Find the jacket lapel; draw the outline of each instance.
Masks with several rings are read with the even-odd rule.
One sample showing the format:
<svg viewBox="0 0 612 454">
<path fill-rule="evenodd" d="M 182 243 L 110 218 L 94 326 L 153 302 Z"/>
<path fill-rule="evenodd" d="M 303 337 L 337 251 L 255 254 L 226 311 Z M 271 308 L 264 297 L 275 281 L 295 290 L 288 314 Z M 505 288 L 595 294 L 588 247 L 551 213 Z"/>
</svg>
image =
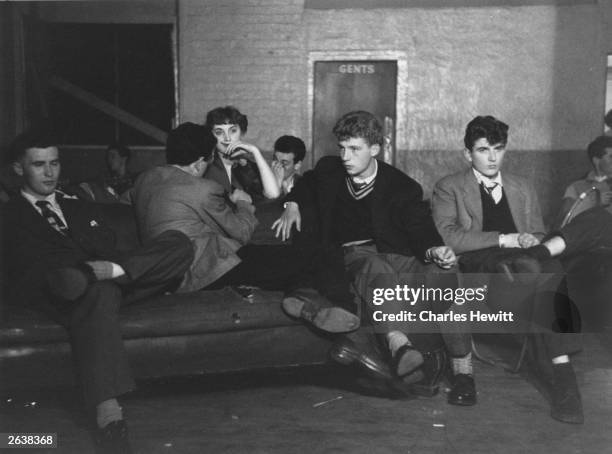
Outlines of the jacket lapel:
<svg viewBox="0 0 612 454">
<path fill-rule="evenodd" d="M 509 175 L 508 177 L 504 176 L 502 177 L 504 193 L 506 196 L 513 219 L 519 232 L 526 231 L 527 229 L 525 212 L 526 200 L 526 196 L 521 186 Z M 527 212 L 527 218 L 529 215 Z"/>
<path fill-rule="evenodd" d="M 476 225 L 474 227 L 481 229 L 483 224 L 483 217 L 482 204 L 479 186 L 471 168 L 463 174 L 463 180 L 462 187 L 464 195 L 464 201 L 467 212 L 468 212 Z"/>
<path fill-rule="evenodd" d="M 51 227 L 47 220 L 33 207 L 31 203 L 21 196 L 18 197 L 19 208 L 19 213 L 20 219 L 15 220 L 22 228 L 30 231 L 37 237 L 45 237 L 49 242 L 64 244 L 66 237 Z"/>
</svg>

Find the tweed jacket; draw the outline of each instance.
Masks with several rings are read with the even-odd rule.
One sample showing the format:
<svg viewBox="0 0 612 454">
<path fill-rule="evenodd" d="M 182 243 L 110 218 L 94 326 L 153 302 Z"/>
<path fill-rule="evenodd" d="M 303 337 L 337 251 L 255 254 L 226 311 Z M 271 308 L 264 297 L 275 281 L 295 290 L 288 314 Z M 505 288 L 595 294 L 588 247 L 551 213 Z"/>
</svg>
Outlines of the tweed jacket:
<svg viewBox="0 0 612 454">
<path fill-rule="evenodd" d="M 392 253 L 418 257 L 423 261 L 426 252 L 430 247 L 442 245 L 442 240 L 435 227 L 428 204 L 424 201 L 421 186 L 411 178 L 399 170 L 378 160 L 378 172 L 373 190 L 369 197 L 372 197 L 372 216 L 374 238 L 378 251 L 382 253 Z M 314 210 L 319 229 L 318 236 L 322 246 L 332 246 L 333 217 L 339 191 L 345 183 L 346 173 L 339 157 L 328 156 L 320 159 L 314 169 L 305 173 L 297 182 L 293 189 L 287 196 L 287 200 L 296 202 L 301 210 Z"/>
<path fill-rule="evenodd" d="M 240 260 L 236 253 L 239 248 L 248 242 L 257 224 L 253 205 L 240 201 L 236 204 L 232 203 L 221 186 L 214 181 L 193 176 L 174 166 L 162 166 L 145 171 L 137 180 L 133 192 L 133 197 L 139 229 L 144 240 L 151 238 L 167 230 L 178 230 L 187 235 L 193 242 L 195 258 L 178 291 L 185 292 L 201 289 L 219 278 L 238 264 Z"/>
<path fill-rule="evenodd" d="M 443 178 L 437 182 L 434 188 L 432 200 L 433 216 L 436 225 L 446 244 L 450 246 L 458 254 L 465 252 L 499 246 L 499 232 L 483 232 L 483 216 L 481 195 L 478 182 L 471 168 Z M 502 174 L 503 190 L 508 202 L 513 219 L 519 233 L 531 233 L 539 239 L 543 238 L 545 230 L 540 208 L 534 188 L 527 180 L 521 177 L 504 172 Z"/>
</svg>

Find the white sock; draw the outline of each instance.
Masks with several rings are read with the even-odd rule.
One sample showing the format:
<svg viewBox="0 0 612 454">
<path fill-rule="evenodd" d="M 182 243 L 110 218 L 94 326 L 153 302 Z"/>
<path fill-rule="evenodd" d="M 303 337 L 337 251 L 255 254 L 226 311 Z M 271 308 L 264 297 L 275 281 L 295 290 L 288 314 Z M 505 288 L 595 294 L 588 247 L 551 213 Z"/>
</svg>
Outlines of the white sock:
<svg viewBox="0 0 612 454">
<path fill-rule="evenodd" d="M 567 355 L 561 355 L 552 359 L 552 363 L 556 365 L 556 364 L 560 364 L 569 363 L 569 356 Z"/>
<path fill-rule="evenodd" d="M 451 358 L 452 367 L 453 375 L 462 374 L 473 375 L 472 353 L 471 352 L 463 357 L 457 357 Z"/>
<path fill-rule="evenodd" d="M 406 344 L 411 345 L 410 341 L 405 334 L 400 331 L 391 331 L 386 336 L 390 351 L 394 355 L 397 350 L 401 347 Z"/>
<path fill-rule="evenodd" d="M 123 419 L 122 411 L 121 407 L 116 399 L 109 399 L 102 402 L 96 406 L 96 415 L 97 423 L 99 428 L 103 428 L 111 422 L 118 421 Z"/>
</svg>

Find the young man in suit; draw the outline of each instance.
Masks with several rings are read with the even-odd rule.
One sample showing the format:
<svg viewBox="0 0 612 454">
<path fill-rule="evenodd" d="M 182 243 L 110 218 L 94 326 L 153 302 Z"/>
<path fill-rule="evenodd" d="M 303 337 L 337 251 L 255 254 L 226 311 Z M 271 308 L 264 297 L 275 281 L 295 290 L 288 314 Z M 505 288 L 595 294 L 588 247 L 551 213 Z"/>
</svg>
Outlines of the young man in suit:
<svg viewBox="0 0 612 454">
<path fill-rule="evenodd" d="M 299 231 L 313 231 L 312 247 L 319 249 L 331 267 L 337 257 L 352 283 L 357 294 L 359 308 L 363 310 L 362 323 L 372 325 L 388 354 L 394 376 L 409 381 L 424 363 L 423 355 L 415 346 L 410 324 L 404 321 L 394 322 L 389 320 L 377 323 L 374 314 L 378 308 L 373 301 L 373 289 L 393 289 L 400 284 L 416 288 L 427 283 L 424 277 L 428 270 L 425 264 L 432 262 L 440 268 L 451 268 L 456 260 L 453 250 L 445 246 L 434 225 L 428 205 L 423 199 L 421 186 L 401 171 L 377 159 L 383 144 L 382 126 L 375 116 L 365 111 L 349 112 L 337 121 L 333 131 L 338 141 L 339 156 L 327 156 L 320 159 L 314 170 L 305 173 L 288 196 L 283 214 L 273 225 L 277 236 L 288 239 L 294 226 Z M 337 347 L 334 359 L 345 362 L 358 361 L 368 367 L 368 360 L 361 348 L 348 340 Z M 473 404 L 475 394 L 454 382 L 451 403 Z M 407 307 L 398 297 L 385 302 L 384 310 L 395 314 Z M 467 354 L 465 342 L 461 347 L 462 355 Z M 332 274 L 336 267 L 329 269 L 328 274 Z"/>
<path fill-rule="evenodd" d="M 44 312 L 67 328 L 71 335 L 78 374 L 87 408 L 95 410 L 97 426 L 95 440 L 102 453 L 131 453 L 126 427 L 117 398 L 134 388 L 117 318 L 125 290 L 134 298 L 164 291 L 176 285 L 187 268 L 193 255 L 190 241 L 181 232 L 169 231 L 152 238 L 128 253 L 117 249 L 116 236 L 98 205 L 75 199 L 63 198 L 56 190 L 61 168 L 58 147 L 48 132 L 32 130 L 22 134 L 15 139 L 10 148 L 14 171 L 22 178 L 22 190 L 6 204 L 4 212 L 4 248 L 7 267 L 10 300 L 17 304 L 26 304 Z"/>
<path fill-rule="evenodd" d="M 459 261 L 462 271 L 468 273 L 495 273 L 500 271 L 503 264 L 509 265 L 512 271 L 520 273 L 544 272 L 536 284 L 536 299 L 528 303 L 535 306 L 534 320 L 547 331 L 532 334 L 538 362 L 552 375 L 552 393 L 551 416 L 561 421 L 571 423 L 583 423 L 581 399 L 569 355 L 580 350 L 580 345 L 574 335 L 551 332 L 552 317 L 561 300 L 556 293 L 561 281 L 562 268 L 559 262 L 550 260 L 542 263 L 542 269 L 523 252 L 517 255 L 515 251 L 538 245 L 545 231 L 539 205 L 534 188 L 526 179 L 502 171 L 508 137 L 508 125 L 491 116 L 480 116 L 473 119 L 467 126 L 464 139 L 465 148 L 464 155 L 470 165 L 468 169 L 443 178 L 435 185 L 432 202 L 435 223 L 445 242 L 461 255 Z M 488 301 L 497 302 L 496 298 L 490 297 Z"/>
<path fill-rule="evenodd" d="M 276 246 L 247 244 L 257 224 L 251 197 L 244 190 L 236 189 L 228 194 L 219 183 L 202 177 L 213 159 L 213 152 L 217 141 L 209 128 L 191 123 L 183 123 L 169 133 L 166 146 L 166 158 L 168 165 L 156 167 L 141 174 L 134 187 L 133 198 L 142 238 L 151 238 L 167 230 L 178 230 L 188 236 L 194 245 L 195 255 L 178 291 L 192 291 L 204 289 L 215 289 L 233 285 L 250 285 L 267 289 L 291 291 L 308 286 L 307 265 L 294 249 L 283 245 Z M 321 307 L 320 303 L 327 303 L 315 291 L 286 296 L 300 306 L 300 311 L 292 315 L 305 319 L 324 331 L 343 332 L 356 329 L 359 321 L 355 315 L 338 307 Z"/>
</svg>

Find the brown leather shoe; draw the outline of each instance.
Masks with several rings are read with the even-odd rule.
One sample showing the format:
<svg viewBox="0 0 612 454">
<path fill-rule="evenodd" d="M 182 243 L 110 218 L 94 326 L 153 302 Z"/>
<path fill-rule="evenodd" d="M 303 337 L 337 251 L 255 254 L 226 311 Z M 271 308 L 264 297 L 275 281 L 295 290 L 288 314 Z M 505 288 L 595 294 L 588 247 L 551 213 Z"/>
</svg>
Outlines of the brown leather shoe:
<svg viewBox="0 0 612 454">
<path fill-rule="evenodd" d="M 316 327 L 324 331 L 332 333 L 346 333 L 356 330 L 360 325 L 360 320 L 358 316 L 342 308 L 335 306 L 326 298 L 313 289 L 299 289 L 285 295 L 281 304 L 284 311 L 293 318 L 300 318 L 309 322 Z"/>
</svg>

